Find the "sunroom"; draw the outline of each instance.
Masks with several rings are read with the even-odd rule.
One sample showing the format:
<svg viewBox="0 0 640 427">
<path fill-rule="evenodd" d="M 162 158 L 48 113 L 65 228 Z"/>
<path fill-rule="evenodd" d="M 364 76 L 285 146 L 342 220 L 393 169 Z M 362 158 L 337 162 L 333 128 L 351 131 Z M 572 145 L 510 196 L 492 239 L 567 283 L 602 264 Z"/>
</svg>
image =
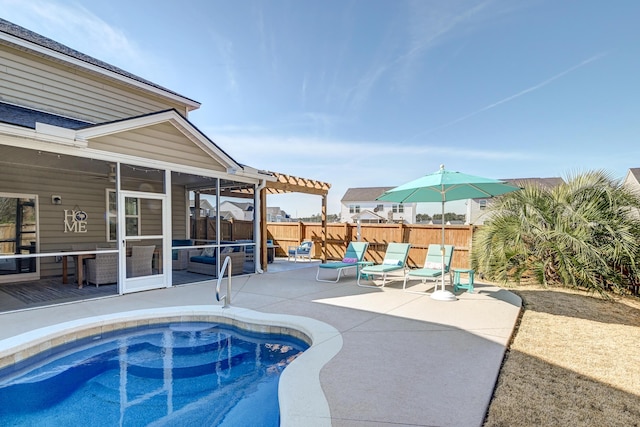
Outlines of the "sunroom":
<svg viewBox="0 0 640 427">
<path fill-rule="evenodd" d="M 25 283 L 48 283 L 49 293 L 71 285 L 79 289 L 90 287 L 104 288 L 94 292 L 119 294 L 166 287 L 216 278 L 225 260 L 230 258 L 223 274 L 234 275 L 252 273 L 260 268 L 258 235 L 260 204 L 259 191 L 269 181 L 275 181 L 274 175 L 239 164 L 173 109 L 103 124 L 93 125 L 11 105 L 4 105 L 3 122 L 0 127 L 0 289 L 15 298 L 34 298 Z M 248 196 L 253 198 L 256 214 L 252 221 L 228 222 L 215 213 L 220 203 Z M 202 194 L 215 210 L 204 228 L 198 224 L 198 210 L 190 210 L 190 200 L 198 202 Z"/>
</svg>

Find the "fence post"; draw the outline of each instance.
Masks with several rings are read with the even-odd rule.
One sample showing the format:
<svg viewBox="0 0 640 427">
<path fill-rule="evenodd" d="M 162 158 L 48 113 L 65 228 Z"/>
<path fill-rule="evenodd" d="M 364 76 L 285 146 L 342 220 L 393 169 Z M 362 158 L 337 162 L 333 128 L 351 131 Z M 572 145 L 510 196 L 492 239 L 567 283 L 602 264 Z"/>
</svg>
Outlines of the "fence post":
<svg viewBox="0 0 640 427">
<path fill-rule="evenodd" d="M 408 243 L 404 241 L 404 237 L 405 237 L 403 232 L 404 224 L 405 223 L 401 222 L 397 225 L 399 225 L 398 229 L 399 235 L 399 239 L 398 237 L 397 241 L 403 243 Z"/>
</svg>

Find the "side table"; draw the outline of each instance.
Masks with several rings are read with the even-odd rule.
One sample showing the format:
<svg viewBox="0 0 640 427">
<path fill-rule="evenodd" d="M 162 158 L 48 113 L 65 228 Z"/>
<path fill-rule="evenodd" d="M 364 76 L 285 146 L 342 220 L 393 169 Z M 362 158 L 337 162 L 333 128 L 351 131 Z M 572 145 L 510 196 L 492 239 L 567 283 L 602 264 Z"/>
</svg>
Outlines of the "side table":
<svg viewBox="0 0 640 427">
<path fill-rule="evenodd" d="M 467 289 L 469 293 L 473 293 L 474 289 L 474 277 L 475 271 L 472 269 L 454 269 L 454 280 L 453 282 L 454 292 L 456 292 L 460 289 Z M 468 279 L 466 283 L 461 282 L 461 274 L 468 274 Z"/>
<path fill-rule="evenodd" d="M 356 278 L 360 276 L 360 272 L 364 267 L 369 266 L 375 265 L 375 263 L 370 261 L 359 261 L 361 262 L 357 262 L 356 271 Z M 361 278 L 368 280 L 369 278 L 367 274 L 362 274 Z"/>
</svg>

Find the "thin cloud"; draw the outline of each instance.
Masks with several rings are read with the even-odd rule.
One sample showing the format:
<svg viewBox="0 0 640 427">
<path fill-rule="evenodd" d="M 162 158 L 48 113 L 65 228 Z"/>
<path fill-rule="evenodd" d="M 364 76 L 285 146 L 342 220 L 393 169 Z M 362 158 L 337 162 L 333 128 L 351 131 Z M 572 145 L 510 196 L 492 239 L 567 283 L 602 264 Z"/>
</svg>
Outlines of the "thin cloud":
<svg viewBox="0 0 640 427">
<path fill-rule="evenodd" d="M 587 59 L 567 69 L 537 84 L 498 101 L 481 108 L 473 112 L 441 125 L 415 135 L 409 139 L 414 139 L 419 136 L 423 136 L 453 125 L 468 119 L 489 110 L 516 99 L 520 97 L 544 87 L 556 80 L 561 78 L 570 73 L 591 63 L 604 57 L 606 54 L 602 53 Z"/>
<path fill-rule="evenodd" d="M 462 10 L 453 8 L 447 2 L 439 9 L 434 7 L 434 4 L 421 1 L 409 2 L 409 9 L 406 14 L 407 20 L 403 20 L 395 25 L 395 30 L 404 31 L 408 27 L 407 46 L 398 54 L 375 61 L 361 79 L 348 92 L 351 108 L 357 111 L 367 102 L 371 93 L 379 82 L 388 74 L 395 73 L 394 78 L 399 87 L 407 88 L 411 85 L 409 75 L 414 75 L 409 70 L 426 52 L 442 43 L 450 33 L 456 32 L 460 27 L 465 31 L 469 31 L 469 22 L 478 19 L 481 14 L 494 0 L 487 0 L 469 8 L 465 6 Z"/>
<path fill-rule="evenodd" d="M 0 7 L 3 11 L 4 18 L 51 38 L 79 51 L 83 52 L 115 64 L 126 65 L 131 69 L 131 64 L 144 64 L 146 55 L 127 37 L 124 31 L 110 25 L 80 5 L 75 4 L 69 5 L 43 0 L 35 0 L 27 2 L 16 0 L 0 0 Z"/>
<path fill-rule="evenodd" d="M 233 43 L 229 40 L 222 37 L 212 30 L 210 30 L 209 33 L 217 49 L 219 58 L 221 59 L 224 66 L 226 81 L 226 85 L 229 92 L 234 101 L 239 105 L 241 101 L 241 97 L 240 88 L 238 82 L 234 58 L 234 50 Z"/>
</svg>

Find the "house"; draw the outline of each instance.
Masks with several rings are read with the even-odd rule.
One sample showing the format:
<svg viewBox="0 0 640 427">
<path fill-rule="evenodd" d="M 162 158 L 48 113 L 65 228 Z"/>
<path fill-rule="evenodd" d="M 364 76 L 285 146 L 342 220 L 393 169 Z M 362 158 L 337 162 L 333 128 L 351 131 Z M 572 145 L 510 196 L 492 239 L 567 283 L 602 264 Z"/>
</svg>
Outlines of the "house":
<svg viewBox="0 0 640 427">
<path fill-rule="evenodd" d="M 623 187 L 624 186 L 633 192 L 640 198 L 640 168 L 630 168 L 627 173 L 622 183 Z M 640 212 L 636 212 L 636 216 L 640 217 Z"/>
<path fill-rule="evenodd" d="M 377 201 L 376 198 L 394 187 L 367 187 L 363 188 L 348 188 L 341 200 L 341 208 L 340 217 L 343 222 L 354 223 L 358 221 L 372 223 L 401 222 L 411 224 L 416 223 L 416 203 L 411 203 L 401 204 Z"/>
<path fill-rule="evenodd" d="M 119 294 L 173 286 L 177 241 L 210 247 L 213 251 L 221 251 L 226 242 L 191 234 L 189 201 L 206 194 L 212 209 L 220 210 L 221 200 L 250 197 L 257 209 L 261 209 L 261 189 L 277 179 L 274 174 L 239 163 L 189 121 L 189 113 L 201 107 L 197 101 L 6 21 L 0 18 L 0 204 L 0 283 L 36 280 L 47 277 L 61 277 L 63 282 L 70 280 L 69 263 L 75 262 L 75 279 L 81 287 L 85 266 L 81 257 L 92 257 L 96 263 L 110 253 L 116 264 L 111 268 Z M 149 274 L 131 274 L 128 267 L 138 252 L 136 246 L 154 246 L 153 259 L 149 261 Z"/>
<path fill-rule="evenodd" d="M 480 198 L 478 199 L 471 199 L 467 201 L 467 211 L 466 218 L 467 224 L 478 225 L 482 225 L 488 218 L 486 211 L 492 199 Z M 565 182 L 561 177 L 550 177 L 548 178 L 525 178 L 505 179 L 501 180 L 510 184 L 521 187 L 528 185 L 537 185 L 546 188 L 552 188 Z"/>
<path fill-rule="evenodd" d="M 290 222 L 291 220 L 290 215 L 285 212 L 285 211 L 278 207 L 267 207 L 266 211 L 267 217 L 267 221 L 272 222 Z"/>
<path fill-rule="evenodd" d="M 640 195 L 640 168 L 630 168 L 627 173 L 623 181 L 623 185 Z"/>
<path fill-rule="evenodd" d="M 237 220 L 241 220 L 252 221 L 254 216 L 254 209 L 252 203 L 244 202 L 237 202 L 226 200 L 220 203 L 220 208 L 221 216 L 228 220 L 233 219 Z M 215 209 L 213 213 L 215 216 Z"/>
<path fill-rule="evenodd" d="M 199 200 L 200 205 L 199 212 L 199 217 L 207 217 L 214 216 L 214 208 L 208 200 L 204 198 Z M 195 200 L 191 198 L 190 203 L 190 215 L 193 217 L 195 213 Z"/>
</svg>

